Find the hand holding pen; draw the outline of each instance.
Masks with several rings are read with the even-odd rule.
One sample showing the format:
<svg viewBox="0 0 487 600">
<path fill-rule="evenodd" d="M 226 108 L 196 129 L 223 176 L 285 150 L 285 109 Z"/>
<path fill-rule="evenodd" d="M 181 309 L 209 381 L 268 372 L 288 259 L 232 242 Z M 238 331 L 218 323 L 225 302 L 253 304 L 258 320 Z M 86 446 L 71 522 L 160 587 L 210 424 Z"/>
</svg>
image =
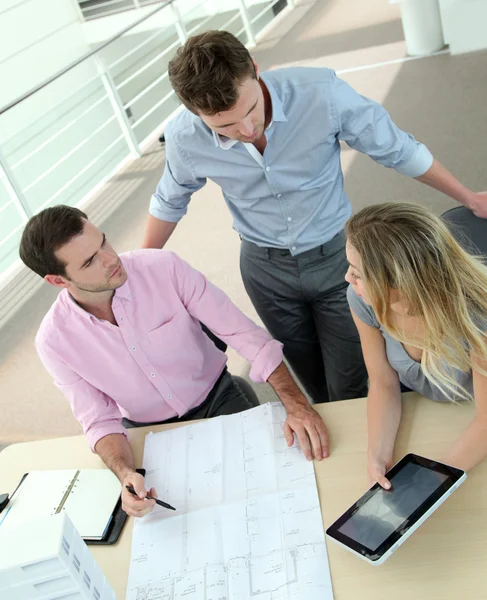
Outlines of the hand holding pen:
<svg viewBox="0 0 487 600">
<path fill-rule="evenodd" d="M 134 471 L 127 474 L 124 478 L 122 484 L 122 508 L 128 515 L 136 517 L 142 517 L 152 511 L 156 503 L 157 491 L 152 487 L 148 492 L 145 488 L 144 476 Z M 169 507 L 173 510 L 175 508 Z"/>
<path fill-rule="evenodd" d="M 155 495 L 148 494 L 146 494 L 145 499 L 154 500 L 156 504 L 157 504 L 165 508 L 172 510 L 177 510 L 169 504 L 155 497 Z M 127 485 L 126 488 L 131 494 L 136 495 L 137 495 L 137 493 L 134 488 L 130 485 Z M 156 489 L 152 488 L 154 491 L 153 493 L 155 494 L 155 490 Z"/>
</svg>

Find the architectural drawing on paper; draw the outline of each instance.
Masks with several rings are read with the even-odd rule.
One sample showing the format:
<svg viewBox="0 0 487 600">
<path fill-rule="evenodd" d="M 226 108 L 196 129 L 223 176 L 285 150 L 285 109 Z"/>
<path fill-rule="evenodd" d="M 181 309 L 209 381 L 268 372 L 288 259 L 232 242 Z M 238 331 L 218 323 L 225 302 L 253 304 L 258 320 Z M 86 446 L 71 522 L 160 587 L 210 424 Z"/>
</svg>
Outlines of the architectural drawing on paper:
<svg viewBox="0 0 487 600">
<path fill-rule="evenodd" d="M 320 507 L 312 462 L 306 460 L 297 446 L 288 448 L 281 428 L 287 414 L 279 403 L 269 403 L 248 411 L 147 436 L 144 455 L 147 487 L 155 487 L 159 496 L 177 508 L 176 514 L 156 506 L 155 512 L 135 522 L 127 600 L 331 600 L 333 596 Z"/>
</svg>

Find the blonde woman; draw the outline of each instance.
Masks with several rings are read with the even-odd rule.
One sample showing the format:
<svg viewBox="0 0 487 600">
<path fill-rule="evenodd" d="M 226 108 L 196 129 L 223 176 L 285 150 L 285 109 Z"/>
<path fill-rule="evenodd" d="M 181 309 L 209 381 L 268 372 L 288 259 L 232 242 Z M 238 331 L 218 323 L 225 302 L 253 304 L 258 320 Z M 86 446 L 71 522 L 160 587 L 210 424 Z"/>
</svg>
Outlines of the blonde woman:
<svg viewBox="0 0 487 600">
<path fill-rule="evenodd" d="M 391 483 L 383 476 L 392 464 L 394 443 L 401 417 L 401 384 L 433 400 L 457 402 L 463 400 L 475 401 L 475 415 L 467 428 L 445 451 L 443 462 L 467 470 L 473 467 L 487 455 L 487 304 L 487 267 L 463 250 L 455 240 L 442 220 L 420 206 L 403 203 L 389 203 L 365 208 L 349 220 L 346 226 L 348 269 L 346 279 L 350 284 L 348 298 L 354 320 L 359 332 L 370 383 L 368 398 L 368 475 L 371 483 L 376 481 L 387 490 Z"/>
</svg>

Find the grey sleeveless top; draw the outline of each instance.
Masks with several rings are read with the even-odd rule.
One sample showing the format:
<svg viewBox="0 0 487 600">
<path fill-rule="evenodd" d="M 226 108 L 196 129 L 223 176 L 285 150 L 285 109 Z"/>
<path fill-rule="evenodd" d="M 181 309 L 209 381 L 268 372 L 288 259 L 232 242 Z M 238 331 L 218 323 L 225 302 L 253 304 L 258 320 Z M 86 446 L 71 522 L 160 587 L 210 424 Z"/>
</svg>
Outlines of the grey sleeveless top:
<svg viewBox="0 0 487 600">
<path fill-rule="evenodd" d="M 426 378 L 420 364 L 410 357 L 400 342 L 389 335 L 378 322 L 375 313 L 371 307 L 365 303 L 363 299 L 357 295 L 351 284 L 347 291 L 349 305 L 358 318 L 369 326 L 379 329 L 385 341 L 385 345 L 388 362 L 397 373 L 401 382 L 406 386 L 424 396 L 435 401 L 446 402 L 460 399 L 445 394 Z M 472 371 L 464 372 L 457 369 L 451 369 L 450 371 L 457 383 L 473 396 L 473 380 Z"/>
</svg>

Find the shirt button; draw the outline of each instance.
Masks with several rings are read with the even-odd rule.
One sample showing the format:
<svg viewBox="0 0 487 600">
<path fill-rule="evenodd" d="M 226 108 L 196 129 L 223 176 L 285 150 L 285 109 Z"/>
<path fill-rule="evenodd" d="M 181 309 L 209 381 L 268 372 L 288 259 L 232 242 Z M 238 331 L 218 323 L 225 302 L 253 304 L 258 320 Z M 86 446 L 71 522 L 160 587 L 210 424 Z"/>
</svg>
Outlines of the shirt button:
<svg viewBox="0 0 487 600">
<path fill-rule="evenodd" d="M 120 321 L 123 321 L 123 317 L 120 317 Z"/>
<path fill-rule="evenodd" d="M 132 348 L 133 351 L 136 351 L 136 347 L 134 345 Z"/>
<path fill-rule="evenodd" d="M 277 198 L 281 198 L 282 194 L 278 193 L 280 194 L 277 194 Z"/>
<path fill-rule="evenodd" d="M 151 377 L 155 378 L 153 377 L 155 377 L 155 373 L 153 372 L 151 372 Z"/>
<path fill-rule="evenodd" d="M 294 245 L 291 249 L 293 250 L 291 251 L 295 251 L 296 249 L 296 248 Z"/>
<path fill-rule="evenodd" d="M 272 169 L 268 166 L 266 168 L 267 173 L 268 172 Z"/>
<path fill-rule="evenodd" d="M 172 395 L 170 393 L 168 396 L 168 399 L 172 399 Z"/>
<path fill-rule="evenodd" d="M 293 218 L 289 217 L 286 219 L 290 222 L 293 220 L 291 219 Z"/>
</svg>

